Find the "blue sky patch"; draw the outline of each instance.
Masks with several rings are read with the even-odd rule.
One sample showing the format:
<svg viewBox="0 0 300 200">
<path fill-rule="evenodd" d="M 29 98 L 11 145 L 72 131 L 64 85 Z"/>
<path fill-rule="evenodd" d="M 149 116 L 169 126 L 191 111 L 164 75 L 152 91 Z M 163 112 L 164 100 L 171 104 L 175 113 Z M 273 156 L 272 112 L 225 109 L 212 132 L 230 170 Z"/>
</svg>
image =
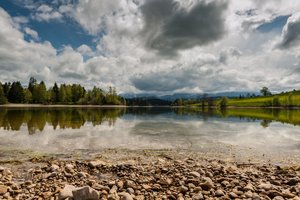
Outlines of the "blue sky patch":
<svg viewBox="0 0 300 200">
<path fill-rule="evenodd" d="M 96 48 L 95 40 L 95 36 L 90 35 L 86 33 L 78 23 L 69 18 L 65 17 L 64 16 L 62 21 L 54 20 L 48 22 L 40 21 L 40 22 L 29 18 L 32 13 L 30 9 L 15 1 L 3 0 L 0 2 L 0 6 L 3 8 L 13 17 L 23 16 L 29 19 L 27 26 L 37 32 L 41 41 L 49 41 L 57 49 L 61 49 L 63 46 L 68 45 L 72 46 L 75 49 L 84 44 L 88 46 L 92 49 Z M 26 41 L 30 40 L 31 37 L 24 36 Z"/>
<path fill-rule="evenodd" d="M 264 33 L 272 31 L 281 32 L 283 28 L 287 21 L 287 19 L 291 16 L 289 15 L 285 16 L 279 16 L 277 17 L 273 20 L 271 22 L 265 23 L 261 25 L 257 28 L 257 30 Z"/>
</svg>

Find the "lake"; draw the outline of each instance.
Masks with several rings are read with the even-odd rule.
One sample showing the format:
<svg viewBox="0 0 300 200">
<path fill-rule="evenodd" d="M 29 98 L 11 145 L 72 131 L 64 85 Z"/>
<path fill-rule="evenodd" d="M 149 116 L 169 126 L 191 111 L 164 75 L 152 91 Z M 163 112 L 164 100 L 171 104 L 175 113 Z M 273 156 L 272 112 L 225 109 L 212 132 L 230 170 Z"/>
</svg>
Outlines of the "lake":
<svg viewBox="0 0 300 200">
<path fill-rule="evenodd" d="M 300 110 L 260 109 L 235 109 L 219 110 L 195 108 L 171 108 L 167 107 L 139 108 L 134 108 L 0 108 L 0 150 L 28 150 L 40 152 L 61 153 L 84 151 L 95 151 L 107 148 L 132 149 L 188 149 L 210 153 L 223 153 L 237 157 L 254 157 L 259 156 L 270 159 L 275 156 L 284 159 L 297 159 L 300 152 Z"/>
</svg>

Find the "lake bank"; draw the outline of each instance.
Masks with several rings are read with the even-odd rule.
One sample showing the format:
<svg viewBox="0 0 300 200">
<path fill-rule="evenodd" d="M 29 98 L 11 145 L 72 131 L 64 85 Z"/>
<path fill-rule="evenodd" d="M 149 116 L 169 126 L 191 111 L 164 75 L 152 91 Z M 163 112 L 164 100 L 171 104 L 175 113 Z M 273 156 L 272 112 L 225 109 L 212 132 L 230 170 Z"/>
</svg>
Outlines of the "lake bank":
<svg viewBox="0 0 300 200">
<path fill-rule="evenodd" d="M 84 107 L 89 108 L 123 108 L 127 106 L 121 105 L 62 105 L 64 104 L 57 105 L 53 105 L 35 104 L 2 104 L 4 105 L 0 105 L 0 109 L 1 107 L 6 108 L 44 108 L 42 107 L 47 108 L 86 108 Z"/>
<path fill-rule="evenodd" d="M 218 106 L 206 106 L 202 107 L 201 105 L 191 105 L 177 106 L 169 105 L 171 106 L 162 105 L 138 106 L 118 105 L 79 105 L 59 104 L 14 104 L 8 103 L 10 104 L 0 104 L 0 108 L 185 108 L 216 109 L 220 109 L 220 107 Z M 225 109 L 272 109 L 291 110 L 299 110 L 300 106 L 289 107 L 285 106 L 239 106 L 229 105 L 231 106 L 226 106 Z"/>
<path fill-rule="evenodd" d="M 33 198 L 54 199 L 60 197 L 79 199 L 81 194 L 89 194 L 92 199 L 131 199 L 205 199 L 209 198 L 228 199 L 232 198 L 273 199 L 292 199 L 297 200 L 300 193 L 300 169 L 299 165 L 281 167 L 274 165 L 267 165 L 260 163 L 240 163 L 230 160 L 222 159 L 217 156 L 182 150 L 146 150 L 130 151 L 114 149 L 110 149 L 94 155 L 87 159 L 82 159 L 71 156 L 62 158 L 56 157 L 34 157 L 28 161 L 17 164 L 2 163 L 0 169 L 1 178 L 0 191 L 0 196 L 8 199 L 13 198 L 26 199 Z"/>
</svg>

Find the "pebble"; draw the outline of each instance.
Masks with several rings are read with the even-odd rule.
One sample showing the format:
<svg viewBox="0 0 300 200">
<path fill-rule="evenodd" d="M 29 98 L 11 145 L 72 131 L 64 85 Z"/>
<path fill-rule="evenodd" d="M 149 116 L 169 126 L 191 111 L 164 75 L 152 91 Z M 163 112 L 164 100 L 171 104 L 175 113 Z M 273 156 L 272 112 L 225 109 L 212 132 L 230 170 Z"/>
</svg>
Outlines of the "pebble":
<svg viewBox="0 0 300 200">
<path fill-rule="evenodd" d="M 281 196 L 277 196 L 272 199 L 274 200 L 283 200 L 285 199 Z"/>
<path fill-rule="evenodd" d="M 132 196 L 128 193 L 124 192 L 117 194 L 120 196 L 120 200 L 133 200 Z"/>
<path fill-rule="evenodd" d="M 250 183 L 249 183 L 244 187 L 244 191 L 253 191 L 251 192 L 255 191 L 253 185 Z"/>
<path fill-rule="evenodd" d="M 200 178 L 200 173 L 199 173 L 195 171 L 194 171 L 189 174 L 197 178 Z"/>
<path fill-rule="evenodd" d="M 47 163 L 42 162 L 33 166 L 29 166 L 31 170 L 26 169 L 20 170 L 9 170 L 0 166 L 0 198 L 26 200 L 24 199 L 75 200 L 99 199 L 122 200 L 138 200 L 155 199 L 159 200 L 176 199 L 190 200 L 219 199 L 251 199 L 255 200 L 266 199 L 273 199 L 277 200 L 288 199 L 299 200 L 300 193 L 299 172 L 290 171 L 278 172 L 275 167 L 260 167 L 255 165 L 250 168 L 242 166 L 224 167 L 224 164 L 213 161 L 210 165 L 201 165 L 196 159 L 192 159 L 188 162 L 177 160 L 167 159 L 162 162 L 155 162 L 144 163 L 137 159 L 127 164 L 106 164 L 102 161 L 51 161 Z M 48 163 L 56 163 L 51 165 Z"/>
<path fill-rule="evenodd" d="M 229 195 L 231 198 L 238 198 L 238 195 L 233 192 L 230 192 Z"/>
<path fill-rule="evenodd" d="M 205 177 L 203 178 L 205 182 L 199 185 L 201 186 L 203 190 L 211 190 L 209 189 L 214 188 L 214 184 L 212 180 L 210 179 L 212 178 L 207 177 Z"/>
<path fill-rule="evenodd" d="M 192 198 L 192 200 L 204 200 L 204 197 L 200 191 L 199 193 L 195 194 Z"/>
<path fill-rule="evenodd" d="M 60 168 L 58 165 L 54 164 L 53 165 L 52 164 L 50 168 L 51 172 L 55 172 L 59 170 Z"/>
<path fill-rule="evenodd" d="M 219 197 L 224 196 L 224 192 L 223 191 L 219 189 L 219 191 L 218 189 L 215 193 L 215 196 Z"/>
<path fill-rule="evenodd" d="M 0 185 L 0 195 L 1 195 L 5 194 L 8 190 L 8 187 L 3 185 Z"/>
<path fill-rule="evenodd" d="M 258 185 L 258 188 L 266 190 L 269 190 L 273 188 L 273 185 L 269 183 L 262 183 Z"/>
</svg>

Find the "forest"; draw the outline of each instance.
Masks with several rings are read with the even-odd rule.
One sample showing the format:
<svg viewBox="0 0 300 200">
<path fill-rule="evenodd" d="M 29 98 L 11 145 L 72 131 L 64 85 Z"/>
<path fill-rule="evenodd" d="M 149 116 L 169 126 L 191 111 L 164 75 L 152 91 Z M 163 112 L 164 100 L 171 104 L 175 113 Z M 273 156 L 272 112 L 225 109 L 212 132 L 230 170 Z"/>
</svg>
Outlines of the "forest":
<svg viewBox="0 0 300 200">
<path fill-rule="evenodd" d="M 28 87 L 23 87 L 21 83 L 18 81 L 10 83 L 11 82 L 5 82 L 3 85 L 0 81 L 0 104 L 12 103 L 35 104 L 43 104 L 47 105 L 49 104 L 78 105 L 125 105 L 126 103 L 125 99 L 124 99 L 118 95 L 115 88 L 111 87 L 106 91 L 102 89 L 95 86 L 92 90 L 88 90 L 79 84 L 60 84 L 54 83 L 54 85 L 48 89 L 44 81 L 39 82 L 33 77 L 31 77 L 28 84 Z"/>
</svg>

